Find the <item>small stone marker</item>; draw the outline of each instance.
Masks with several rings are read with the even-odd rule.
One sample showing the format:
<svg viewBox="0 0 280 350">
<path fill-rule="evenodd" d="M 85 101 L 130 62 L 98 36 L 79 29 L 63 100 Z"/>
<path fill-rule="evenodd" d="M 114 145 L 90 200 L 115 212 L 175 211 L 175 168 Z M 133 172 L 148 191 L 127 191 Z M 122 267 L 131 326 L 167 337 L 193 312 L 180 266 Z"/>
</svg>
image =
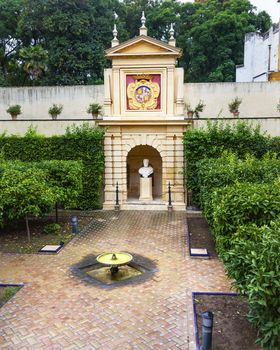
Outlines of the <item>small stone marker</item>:
<svg viewBox="0 0 280 350">
<path fill-rule="evenodd" d="M 202 256 L 207 256 L 209 255 L 207 249 L 203 248 L 191 248 L 190 253 L 195 256 L 195 255 Z"/>
<path fill-rule="evenodd" d="M 64 244 L 63 242 L 62 244 L 56 245 L 46 245 L 39 250 L 39 252 L 46 253 L 55 253 L 59 252 L 62 248 Z"/>
</svg>

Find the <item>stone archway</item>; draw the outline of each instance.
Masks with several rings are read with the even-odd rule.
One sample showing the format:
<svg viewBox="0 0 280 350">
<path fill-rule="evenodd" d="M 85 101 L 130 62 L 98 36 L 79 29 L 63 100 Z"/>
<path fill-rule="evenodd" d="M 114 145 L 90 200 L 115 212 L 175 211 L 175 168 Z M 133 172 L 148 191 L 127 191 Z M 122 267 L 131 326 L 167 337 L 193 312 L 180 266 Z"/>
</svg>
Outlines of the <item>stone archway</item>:
<svg viewBox="0 0 280 350">
<path fill-rule="evenodd" d="M 143 165 L 143 159 L 149 159 L 150 165 L 154 168 L 154 173 L 152 177 L 153 189 L 153 199 L 158 201 L 162 200 L 162 158 L 160 154 L 154 147 L 147 145 L 139 145 L 134 147 L 128 152 L 127 157 L 127 200 L 139 200 L 140 178 L 138 172 L 139 168 Z"/>
</svg>

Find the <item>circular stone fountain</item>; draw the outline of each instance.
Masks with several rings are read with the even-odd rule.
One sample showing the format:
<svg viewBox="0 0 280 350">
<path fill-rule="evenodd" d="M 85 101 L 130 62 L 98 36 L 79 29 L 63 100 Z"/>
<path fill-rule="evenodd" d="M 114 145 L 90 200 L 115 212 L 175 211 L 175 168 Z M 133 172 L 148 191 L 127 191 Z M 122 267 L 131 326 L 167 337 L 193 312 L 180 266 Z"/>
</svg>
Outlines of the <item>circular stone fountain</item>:
<svg viewBox="0 0 280 350">
<path fill-rule="evenodd" d="M 131 254 L 123 252 L 117 252 L 113 253 L 104 253 L 98 256 L 97 256 L 96 260 L 101 264 L 106 266 L 110 266 L 110 270 L 112 276 L 113 275 L 117 274 L 119 270 L 119 266 L 126 265 L 132 261 L 133 260 L 133 256 Z"/>
</svg>

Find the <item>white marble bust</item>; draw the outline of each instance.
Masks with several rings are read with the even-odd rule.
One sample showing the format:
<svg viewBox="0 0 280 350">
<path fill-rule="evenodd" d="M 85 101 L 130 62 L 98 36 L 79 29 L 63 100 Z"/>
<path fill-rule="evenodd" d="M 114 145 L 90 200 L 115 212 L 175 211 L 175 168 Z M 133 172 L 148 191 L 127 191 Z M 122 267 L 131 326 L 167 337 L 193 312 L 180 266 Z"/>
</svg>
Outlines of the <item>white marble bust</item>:
<svg viewBox="0 0 280 350">
<path fill-rule="evenodd" d="M 151 175 L 153 174 L 153 169 L 150 165 L 149 167 L 149 159 L 145 159 L 144 158 L 143 163 L 144 166 L 139 169 L 139 173 L 143 178 L 147 178 Z"/>
</svg>

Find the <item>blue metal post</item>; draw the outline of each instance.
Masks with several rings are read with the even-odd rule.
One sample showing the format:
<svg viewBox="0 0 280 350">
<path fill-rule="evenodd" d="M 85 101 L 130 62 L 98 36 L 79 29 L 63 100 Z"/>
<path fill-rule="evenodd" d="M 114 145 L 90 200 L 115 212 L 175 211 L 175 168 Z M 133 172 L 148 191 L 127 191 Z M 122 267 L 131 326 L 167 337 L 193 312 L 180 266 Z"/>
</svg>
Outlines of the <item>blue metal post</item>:
<svg viewBox="0 0 280 350">
<path fill-rule="evenodd" d="M 78 232 L 78 223 L 77 216 L 73 216 L 72 215 L 71 220 L 72 234 L 77 234 Z"/>
</svg>

